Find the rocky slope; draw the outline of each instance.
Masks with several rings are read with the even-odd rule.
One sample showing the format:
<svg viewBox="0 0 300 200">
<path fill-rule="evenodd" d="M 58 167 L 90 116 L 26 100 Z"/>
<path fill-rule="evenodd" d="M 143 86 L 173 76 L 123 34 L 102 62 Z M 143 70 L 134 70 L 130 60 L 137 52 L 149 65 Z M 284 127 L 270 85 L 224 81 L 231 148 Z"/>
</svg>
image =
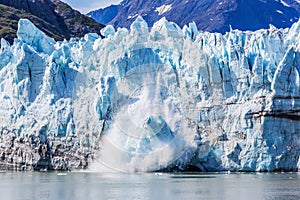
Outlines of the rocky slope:
<svg viewBox="0 0 300 200">
<path fill-rule="evenodd" d="M 83 15 L 77 11 L 73 10 L 70 6 L 58 0 L 0 0 L 0 9 L 1 13 L 0 20 L 0 37 L 6 39 L 11 43 L 16 36 L 17 26 L 19 18 L 26 18 L 30 19 L 33 23 L 47 34 L 57 40 L 70 39 L 70 37 L 81 37 L 85 34 L 90 32 L 94 32 L 98 33 L 104 26 L 96 22 L 92 19 Z"/>
<path fill-rule="evenodd" d="M 114 5 L 88 13 L 88 16 L 90 16 L 100 23 L 113 25 L 116 27 L 125 27 L 129 28 L 131 23 L 135 20 L 138 15 L 142 16 L 146 20 L 151 28 L 155 22 L 163 17 L 170 21 L 177 23 L 180 27 L 193 21 L 195 21 L 199 29 L 205 31 L 219 32 L 224 33 L 230 30 L 230 24 L 234 29 L 245 30 L 257 30 L 263 28 L 268 28 L 270 23 L 279 28 L 284 28 L 289 27 L 300 18 L 299 1 L 293 0 L 253 0 L 249 1 L 245 0 L 218 0 L 214 1 L 208 0 L 154 0 L 124 0 L 118 5 Z"/>
</svg>

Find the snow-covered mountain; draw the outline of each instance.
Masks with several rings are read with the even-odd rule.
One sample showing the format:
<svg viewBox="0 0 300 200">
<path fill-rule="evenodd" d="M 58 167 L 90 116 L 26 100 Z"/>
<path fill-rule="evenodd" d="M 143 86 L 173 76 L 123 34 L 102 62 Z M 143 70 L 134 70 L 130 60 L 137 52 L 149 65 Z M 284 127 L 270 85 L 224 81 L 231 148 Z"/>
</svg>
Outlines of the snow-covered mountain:
<svg viewBox="0 0 300 200">
<path fill-rule="evenodd" d="M 56 42 L 40 31 L 28 20 L 19 20 L 18 37 L 11 47 L 5 40 L 1 39 L 0 62 L 0 163 L 3 168 L 36 169 L 69 169 L 90 167 L 99 171 L 102 165 L 116 170 L 127 171 L 177 170 L 196 169 L 204 171 L 240 170 L 245 171 L 267 171 L 280 170 L 295 171 L 300 169 L 300 20 L 289 29 L 278 29 L 272 26 L 268 29 L 251 32 L 232 30 L 224 35 L 217 33 L 199 32 L 194 22 L 182 28 L 174 23 L 162 19 L 154 24 L 150 32 L 147 23 L 138 16 L 129 29 L 119 29 L 115 31 L 112 25 L 102 29 L 103 39 L 98 34 L 88 34 L 83 38 L 60 42 Z"/>
<path fill-rule="evenodd" d="M 177 23 L 181 27 L 193 21 L 195 22 L 200 30 L 225 33 L 225 32 L 230 30 L 230 24 L 233 29 L 246 30 L 257 30 L 263 28 L 268 28 L 270 23 L 279 28 L 284 28 L 289 27 L 300 18 L 299 1 L 295 0 L 217 0 L 213 1 L 209 0 L 130 0 L 124 0 L 118 5 L 114 5 L 88 13 L 88 15 L 100 23 L 114 25 L 115 28 L 120 27 L 125 27 L 129 28 L 131 23 L 135 20 L 137 16 L 142 16 L 151 28 L 155 22 L 163 17 L 170 21 Z"/>
</svg>

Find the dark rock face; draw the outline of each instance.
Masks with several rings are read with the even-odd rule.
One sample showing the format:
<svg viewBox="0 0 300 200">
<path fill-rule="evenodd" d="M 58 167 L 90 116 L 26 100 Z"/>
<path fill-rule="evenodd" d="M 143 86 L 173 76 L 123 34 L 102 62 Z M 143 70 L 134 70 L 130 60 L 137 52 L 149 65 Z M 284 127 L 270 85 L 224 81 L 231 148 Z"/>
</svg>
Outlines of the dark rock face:
<svg viewBox="0 0 300 200">
<path fill-rule="evenodd" d="M 124 0 L 119 5 L 111 6 L 88 13 L 88 16 L 90 16 L 100 23 L 107 24 L 111 24 L 117 27 L 129 27 L 139 14 L 146 20 L 150 27 L 158 20 L 165 16 L 167 20 L 176 22 L 178 25 L 183 26 L 193 21 L 195 21 L 200 30 L 223 33 L 230 30 L 231 25 L 233 29 L 246 30 L 255 30 L 263 28 L 268 28 L 270 23 L 279 28 L 285 28 L 290 26 L 299 19 L 300 13 L 299 3 L 294 0 L 283 1 L 269 0 L 253 0 L 249 1 L 243 0 L 230 0 L 226 1 L 220 0 L 213 1 L 207 0 L 187 0 L 183 1 L 179 0 L 158 0 L 154 1 L 148 0 Z"/>
<path fill-rule="evenodd" d="M 71 139 L 65 140 L 49 140 L 45 137 L 46 138 L 41 137 L 41 132 L 39 137 L 31 136 L 26 139 L 22 139 L 16 138 L 14 132 L 17 130 L 2 129 L 0 132 L 1 136 L 0 155 L 0 170 L 60 170 L 83 169 L 87 167 L 93 156 L 89 150 L 84 152 L 80 150 L 79 145 L 75 141 Z"/>
<path fill-rule="evenodd" d="M 66 4 L 58 0 L 0 0 L 0 9 L 1 13 L 0 22 L 0 37 L 12 42 L 16 35 L 18 19 L 23 18 L 27 18 L 31 20 L 36 26 L 42 30 L 48 35 L 58 40 L 68 39 L 71 37 L 81 37 L 87 33 L 92 32 L 98 33 L 104 26 L 96 22 L 92 19 L 83 15 Z"/>
</svg>

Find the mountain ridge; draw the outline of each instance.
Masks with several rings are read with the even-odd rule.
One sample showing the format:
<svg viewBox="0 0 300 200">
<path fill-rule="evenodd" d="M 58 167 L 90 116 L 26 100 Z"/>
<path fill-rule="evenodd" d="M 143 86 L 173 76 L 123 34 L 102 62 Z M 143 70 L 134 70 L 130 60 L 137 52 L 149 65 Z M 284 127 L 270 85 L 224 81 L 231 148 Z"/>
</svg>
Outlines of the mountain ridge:
<svg viewBox="0 0 300 200">
<path fill-rule="evenodd" d="M 193 21 L 197 24 L 199 30 L 224 33 L 230 30 L 230 26 L 235 29 L 244 30 L 257 30 L 263 28 L 268 28 L 270 23 L 279 28 L 285 28 L 290 26 L 300 18 L 300 5 L 298 1 L 292 0 L 281 1 L 279 0 L 257 0 L 253 1 L 239 0 L 231 0 L 227 1 L 219 0 L 215 1 L 201 0 L 202 1 L 188 0 L 182 1 L 178 0 L 174 1 L 168 0 L 147 1 L 137 0 L 124 0 L 118 5 L 112 5 L 108 7 L 94 11 L 89 12 L 87 15 L 91 17 L 100 23 L 110 24 L 116 27 L 124 27 L 129 28 L 130 24 L 135 20 L 138 15 L 142 16 L 146 21 L 150 27 L 161 18 L 164 17 L 168 20 L 176 23 L 181 27 Z M 111 13 L 108 17 L 107 13 Z"/>
<path fill-rule="evenodd" d="M 27 18 L 31 20 L 38 28 L 45 32 L 48 36 L 52 37 L 57 40 L 69 39 L 72 37 L 81 37 L 87 33 L 92 32 L 98 33 L 105 26 L 96 22 L 92 19 L 71 8 L 69 5 L 58 0 L 0 0 L 0 10 L 2 14 L 0 18 L 0 37 L 3 37 L 11 43 L 16 36 L 18 20 L 22 18 Z"/>
</svg>

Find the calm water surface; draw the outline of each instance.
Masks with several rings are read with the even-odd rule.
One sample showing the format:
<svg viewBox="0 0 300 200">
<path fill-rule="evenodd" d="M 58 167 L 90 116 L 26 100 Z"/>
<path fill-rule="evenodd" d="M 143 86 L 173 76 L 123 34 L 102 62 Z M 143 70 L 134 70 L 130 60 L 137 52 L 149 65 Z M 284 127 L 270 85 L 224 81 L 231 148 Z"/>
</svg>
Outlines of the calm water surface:
<svg viewBox="0 0 300 200">
<path fill-rule="evenodd" d="M 162 199 L 171 200 L 196 199 L 215 200 L 222 199 L 226 200 L 245 199 L 257 200 L 261 199 L 272 200 L 300 200 L 300 174 L 295 173 L 277 174 L 159 174 L 122 174 L 112 173 L 108 174 L 75 172 L 69 173 L 42 173 L 36 172 L 16 173 L 2 172 L 0 175 L 0 199 L 7 200 L 68 200 L 119 199 L 146 200 L 151 199 L 158 200 Z"/>
</svg>

